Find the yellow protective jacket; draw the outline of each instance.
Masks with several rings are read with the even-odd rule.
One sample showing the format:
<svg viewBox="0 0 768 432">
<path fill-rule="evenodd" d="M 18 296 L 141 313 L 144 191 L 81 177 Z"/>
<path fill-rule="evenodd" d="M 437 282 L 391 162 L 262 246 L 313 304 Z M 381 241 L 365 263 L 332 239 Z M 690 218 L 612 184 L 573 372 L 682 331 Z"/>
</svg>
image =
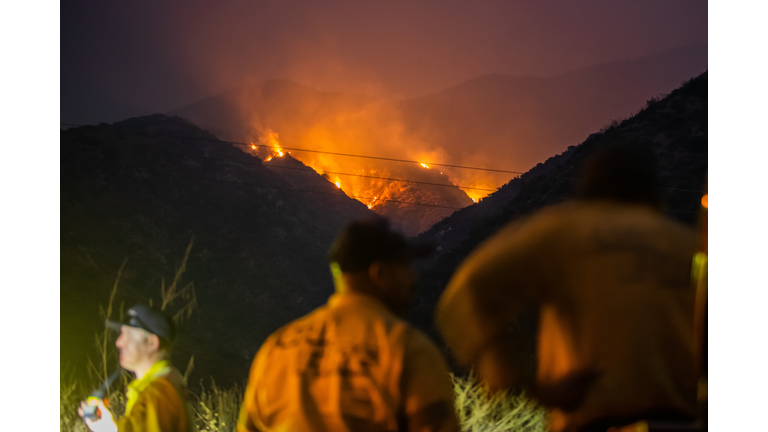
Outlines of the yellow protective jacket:
<svg viewBox="0 0 768 432">
<path fill-rule="evenodd" d="M 564 204 L 546 209 L 527 219 L 507 226 L 476 249 L 457 270 L 438 303 L 437 322 L 446 342 L 464 363 L 489 364 L 494 349 L 514 339 L 514 332 L 509 330 L 521 310 L 536 308 L 540 313 L 536 382 L 537 389 L 559 389 L 554 396 L 568 394 L 563 389 L 579 390 L 580 398 L 572 401 L 575 405 L 552 410 L 551 431 L 574 430 L 602 419 L 673 413 L 691 418 L 696 413 L 696 381 L 693 371 L 693 315 L 694 293 L 690 281 L 692 259 L 695 253 L 696 241 L 694 231 L 646 207 L 594 202 Z M 510 362 L 500 361 L 488 369 L 498 376 L 509 374 Z M 580 377 L 590 377 L 577 387 L 571 386 Z"/>
<path fill-rule="evenodd" d="M 237 427 L 237 432 L 272 431 L 332 431 L 336 432 L 416 430 L 424 432 L 439 431 L 458 431 L 453 402 L 453 390 L 445 361 L 438 349 L 425 335 L 388 311 L 379 301 L 366 295 L 347 293 L 333 295 L 326 305 L 278 330 L 265 341 L 254 359 Z"/>
<path fill-rule="evenodd" d="M 118 432 L 196 432 L 192 411 L 187 396 L 186 387 L 183 383 L 180 373 L 164 359 L 154 364 L 142 378 L 129 382 L 127 394 L 128 400 L 124 416 L 118 422 Z"/>
</svg>

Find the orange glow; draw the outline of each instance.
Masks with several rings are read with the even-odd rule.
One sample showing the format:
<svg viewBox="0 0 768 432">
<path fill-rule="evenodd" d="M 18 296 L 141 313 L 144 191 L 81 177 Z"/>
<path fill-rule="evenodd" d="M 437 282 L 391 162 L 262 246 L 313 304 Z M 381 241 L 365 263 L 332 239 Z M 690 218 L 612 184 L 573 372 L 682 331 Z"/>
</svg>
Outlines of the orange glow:
<svg viewBox="0 0 768 432">
<path fill-rule="evenodd" d="M 270 129 L 266 129 L 265 135 L 258 140 L 264 144 L 264 145 L 270 148 L 271 156 L 283 157 L 285 154 L 278 140 L 279 134 L 275 132 Z"/>
<path fill-rule="evenodd" d="M 272 158 L 271 154 L 265 161 L 267 162 L 271 160 Z"/>
<path fill-rule="evenodd" d="M 251 144 L 251 148 L 255 150 L 257 148 L 252 142 Z"/>
<path fill-rule="evenodd" d="M 706 209 L 708 209 L 708 194 L 705 194 L 702 198 L 701 202 L 702 206 Z"/>
<path fill-rule="evenodd" d="M 342 189 L 339 173 L 352 174 L 344 177 L 343 191 L 350 197 L 361 197 L 356 199 L 375 211 L 386 201 L 407 201 L 415 199 L 406 196 L 423 187 L 429 187 L 406 182 L 389 181 L 388 178 L 408 179 L 418 182 L 452 184 L 491 190 L 462 189 L 475 203 L 509 179 L 497 174 L 443 168 L 434 171 L 429 163 L 405 164 L 345 157 L 337 155 L 308 152 L 296 152 L 298 160 L 324 177 L 338 188 Z M 295 125 L 285 123 L 274 126 L 276 130 L 280 126 L 280 136 L 271 128 L 260 125 L 258 150 L 263 153 L 268 146 L 271 157 L 277 157 L 288 152 L 281 147 L 281 141 L 288 141 L 292 146 L 351 154 L 368 154 L 390 158 L 418 161 L 450 161 L 447 154 L 441 149 L 431 147 L 429 143 L 405 139 L 396 128 L 387 130 L 373 138 L 369 135 L 369 128 L 361 129 L 357 123 L 365 119 L 364 123 L 377 124 L 378 119 L 368 119 L 373 113 L 359 113 L 351 117 L 335 118 L 333 127 L 325 124 Z M 482 165 L 480 161 L 470 160 L 466 164 Z M 396 147 L 386 147 L 392 143 L 399 143 Z M 373 150 L 367 151 L 368 146 Z"/>
</svg>

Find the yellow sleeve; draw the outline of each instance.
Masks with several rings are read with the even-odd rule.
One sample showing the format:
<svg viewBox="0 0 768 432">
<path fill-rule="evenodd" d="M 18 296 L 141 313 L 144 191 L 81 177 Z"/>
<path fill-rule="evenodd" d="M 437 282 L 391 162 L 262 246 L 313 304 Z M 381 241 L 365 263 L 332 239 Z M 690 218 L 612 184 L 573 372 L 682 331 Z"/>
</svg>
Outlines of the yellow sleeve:
<svg viewBox="0 0 768 432">
<path fill-rule="evenodd" d="M 459 431 L 454 405 L 454 393 L 447 366 L 443 356 L 433 342 L 418 330 L 412 328 L 406 333 L 405 349 L 401 379 L 403 409 L 408 431 L 431 432 L 450 432 Z"/>
<path fill-rule="evenodd" d="M 139 395 L 129 414 L 122 417 L 118 423 L 118 432 L 187 432 L 186 418 L 183 404 L 173 386 L 165 380 L 159 379 L 150 383 Z"/>
<path fill-rule="evenodd" d="M 266 430 L 260 418 L 258 400 L 258 391 L 260 382 L 260 378 L 265 372 L 269 352 L 274 344 L 276 338 L 274 334 L 264 342 L 255 357 L 250 370 L 249 377 L 238 419 L 236 430 L 238 432 L 258 432 Z"/>
</svg>

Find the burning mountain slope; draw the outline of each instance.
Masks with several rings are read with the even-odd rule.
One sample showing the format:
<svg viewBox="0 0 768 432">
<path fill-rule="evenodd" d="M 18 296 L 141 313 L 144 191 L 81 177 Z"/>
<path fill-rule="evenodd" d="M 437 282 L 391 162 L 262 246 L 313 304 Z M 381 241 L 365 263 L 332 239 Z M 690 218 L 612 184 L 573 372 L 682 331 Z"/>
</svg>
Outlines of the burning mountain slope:
<svg viewBox="0 0 768 432">
<path fill-rule="evenodd" d="M 354 183 L 348 183 L 349 177 L 326 173 L 322 175 L 349 196 L 358 200 L 377 213 L 390 219 L 393 227 L 407 235 L 414 236 L 430 227 L 437 221 L 448 216 L 455 211 L 473 203 L 468 196 L 449 181 L 446 175 L 435 169 L 430 169 L 426 164 L 417 169 L 400 169 L 396 165 L 393 169 L 367 170 L 361 169 L 355 172 L 364 177 L 356 178 Z M 264 165 L 280 175 L 294 186 L 300 188 L 305 187 L 306 176 L 317 176 L 316 171 L 288 154 L 286 157 L 265 161 Z M 413 182 L 398 182 L 390 179 L 407 178 Z M 401 201 L 405 196 L 408 201 Z M 351 185 L 351 191 L 346 190 Z M 409 204 L 415 202 L 421 205 Z"/>
<path fill-rule="evenodd" d="M 432 320 L 432 313 L 437 299 L 457 267 L 475 247 L 510 221 L 526 216 L 544 207 L 572 199 L 575 180 L 585 159 L 596 151 L 609 145 L 649 147 L 656 154 L 659 163 L 660 183 L 666 202 L 666 215 L 692 225 L 697 217 L 708 164 L 707 127 L 707 73 L 690 81 L 661 100 L 650 100 L 647 107 L 634 116 L 601 132 L 590 135 L 584 142 L 538 165 L 527 173 L 513 180 L 479 203 L 457 212 L 420 235 L 418 240 L 431 241 L 439 245 L 438 253 L 428 261 L 419 264 L 422 275 L 420 286 L 417 291 L 419 299 L 410 316 L 412 320 L 435 336 Z M 533 333 L 536 328 L 528 321 L 520 324 Z"/>
<path fill-rule="evenodd" d="M 112 284 L 123 259 L 128 258 L 115 305 L 159 299 L 161 276 L 169 283 L 190 239 L 195 236 L 184 279 L 194 281 L 199 310 L 182 324 L 174 361 L 183 368 L 191 354 L 195 354 L 195 370 L 189 384 L 197 385 L 199 379 L 210 376 L 227 385 L 244 378 L 254 354 L 267 335 L 285 323 L 324 303 L 333 290 L 325 255 L 333 237 L 348 220 L 375 216 L 363 204 L 348 197 L 320 175 L 305 172 L 301 187 L 278 171 L 266 168 L 259 159 L 178 118 L 156 115 L 105 125 L 82 127 L 61 132 L 61 363 L 82 372 L 86 354 L 93 349 L 93 333 L 99 329 L 98 304 L 106 304 Z"/>
<path fill-rule="evenodd" d="M 683 81 L 704 71 L 707 64 L 707 46 L 697 45 L 668 51 L 630 61 L 611 62 L 553 77 L 519 77 L 491 75 L 474 79 L 439 93 L 402 101 L 343 93 L 323 92 L 285 80 L 266 81 L 260 85 L 242 88 L 206 99 L 173 112 L 225 139 L 260 142 L 273 133 L 279 134 L 280 142 L 287 147 L 315 149 L 341 153 L 374 155 L 393 158 L 524 171 L 549 155 L 563 151 L 612 119 L 628 115 L 652 96 L 672 90 Z M 375 162 L 371 160 L 293 151 L 293 156 L 320 172 L 337 172 L 414 179 L 422 177 L 418 166 Z M 373 210 L 392 218 L 409 233 L 414 233 L 450 215 L 453 210 L 388 204 L 386 208 L 374 206 Z M 511 174 L 446 168 L 441 168 L 449 181 L 457 185 L 484 189 L 463 189 L 469 198 L 480 199 L 510 179 Z M 424 185 L 412 184 L 406 188 L 393 187 L 390 195 L 394 201 L 436 203 L 448 208 L 458 198 L 460 208 L 470 202 L 466 198 L 442 194 L 448 188 L 429 190 Z M 378 197 L 377 185 L 366 179 L 338 176 L 345 192 L 352 196 Z"/>
<path fill-rule="evenodd" d="M 412 151 L 418 148 L 426 148 L 426 144 L 410 141 L 394 126 L 400 123 L 393 105 L 387 101 L 351 94 L 321 92 L 284 80 L 274 80 L 257 86 L 245 88 L 207 99 L 173 112 L 227 139 L 251 142 L 255 144 L 330 150 L 343 153 L 360 154 L 367 148 L 371 154 L 398 159 L 417 159 L 426 161 L 441 157 L 440 153 Z M 356 197 L 374 211 L 391 219 L 394 225 L 409 235 L 416 235 L 454 211 L 474 202 L 466 193 L 454 187 L 427 185 L 423 183 L 437 183 L 441 185 L 453 186 L 448 177 L 423 166 L 303 152 L 293 152 L 292 156 L 341 186 L 347 195 Z M 417 183 L 387 182 L 385 178 L 413 180 Z M 427 205 L 414 205 L 406 203 L 418 203 Z"/>
</svg>

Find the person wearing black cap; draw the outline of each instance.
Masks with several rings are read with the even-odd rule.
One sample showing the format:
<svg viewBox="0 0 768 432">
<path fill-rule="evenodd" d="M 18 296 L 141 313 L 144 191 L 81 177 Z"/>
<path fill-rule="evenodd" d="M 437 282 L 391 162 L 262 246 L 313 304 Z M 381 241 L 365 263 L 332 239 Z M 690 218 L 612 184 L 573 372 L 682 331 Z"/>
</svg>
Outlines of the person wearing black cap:
<svg viewBox="0 0 768 432">
<path fill-rule="evenodd" d="M 111 431 L 128 432 L 191 432 L 196 430 L 190 404 L 187 398 L 187 391 L 179 371 L 170 364 L 169 359 L 176 333 L 173 320 L 163 312 L 144 305 L 136 305 L 128 310 L 128 320 L 124 323 L 108 321 L 106 326 L 121 332 L 116 341 L 121 367 L 136 374 L 136 379 L 129 383 L 127 393 L 127 403 L 124 416 L 116 423 L 102 401 L 98 401 L 98 408 L 102 415 L 101 419 L 94 421 L 86 418 L 86 423 L 93 432 Z"/>
<path fill-rule="evenodd" d="M 456 271 L 437 304 L 436 321 L 446 342 L 461 363 L 475 365 L 479 375 L 493 388 L 528 387 L 540 402 L 551 407 L 549 429 L 553 432 L 627 430 L 693 430 L 696 411 L 696 381 L 693 365 L 693 291 L 690 280 L 692 259 L 697 248 L 694 230 L 661 215 L 661 197 L 657 183 L 655 158 L 649 149 L 606 147 L 586 161 L 577 190 L 577 201 L 552 206 L 507 226 L 475 249 Z M 515 320 L 526 310 L 539 311 L 537 371 L 526 368 L 530 355 L 516 348 L 522 337 L 514 329 Z M 659 421 L 667 424 L 658 429 Z"/>
<path fill-rule="evenodd" d="M 264 342 L 253 362 L 237 427 L 238 432 L 290 430 L 294 431 L 459 431 L 453 404 L 453 390 L 445 360 L 436 346 L 423 334 L 400 318 L 407 308 L 415 281 L 411 260 L 429 255 L 431 246 L 410 244 L 400 235 L 391 231 L 385 221 L 349 223 L 334 241 L 328 256 L 336 291 L 326 305 L 276 331 Z"/>
</svg>

